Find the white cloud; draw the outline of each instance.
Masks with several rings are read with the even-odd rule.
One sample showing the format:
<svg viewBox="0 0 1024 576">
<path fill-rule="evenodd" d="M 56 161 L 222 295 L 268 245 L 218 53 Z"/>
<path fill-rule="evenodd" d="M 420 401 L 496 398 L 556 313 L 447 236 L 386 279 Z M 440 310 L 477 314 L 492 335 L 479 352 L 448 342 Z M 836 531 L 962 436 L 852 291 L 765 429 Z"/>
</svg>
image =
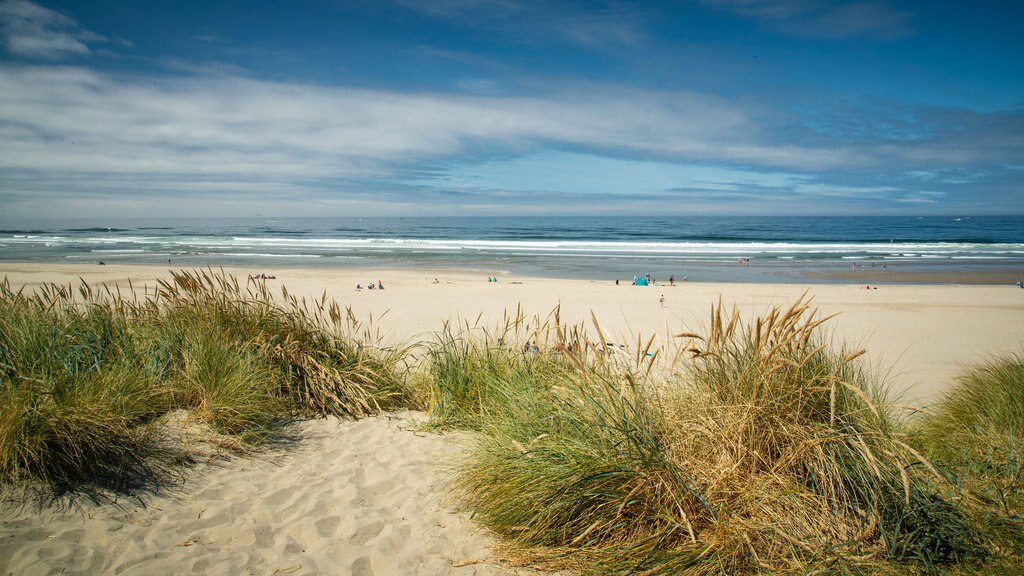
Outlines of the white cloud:
<svg viewBox="0 0 1024 576">
<path fill-rule="evenodd" d="M 188 175 L 245 175 L 252 179 L 366 177 L 384 175 L 396 167 L 415 165 L 419 161 L 457 156 L 472 159 L 478 148 L 516 154 L 549 144 L 586 148 L 610 153 L 751 163 L 801 168 L 823 168 L 858 161 L 849 151 L 760 144 L 756 122 L 746 111 L 720 99 L 697 94 L 610 90 L 583 90 L 544 97 L 505 97 L 420 93 L 403 93 L 268 82 L 236 77 L 199 77 L 148 79 L 111 77 L 78 67 L 0 67 L 0 168 L 53 172 Z"/>
<path fill-rule="evenodd" d="M 59 12 L 25 0 L 5 0 L 0 3 L 0 37 L 9 52 L 17 56 L 40 59 L 54 60 L 69 56 L 89 54 L 90 50 L 86 43 L 104 41 L 105 37 L 83 29 L 72 19 Z"/>
<path fill-rule="evenodd" d="M 118 76 L 72 66 L 0 65 L 0 207 L 36 193 L 63 200 L 76 193 L 119 196 L 155 194 L 191 199 L 222 198 L 248 193 L 261 202 L 323 202 L 336 206 L 361 202 L 426 203 L 460 189 L 480 202 L 504 189 L 522 192 L 514 199 L 521 207 L 523 194 L 547 190 L 593 192 L 620 199 L 673 188 L 811 198 L 885 198 L 899 193 L 890 176 L 934 167 L 975 169 L 971 161 L 1002 162 L 1019 157 L 1015 130 L 969 142 L 967 127 L 996 121 L 961 115 L 957 133 L 913 142 L 872 141 L 849 145 L 819 138 L 817 147 L 780 142 L 779 120 L 764 109 L 693 92 L 660 92 L 592 85 L 552 90 L 548 95 L 512 96 L 372 90 L 264 81 L 230 75 Z M 844 186 L 831 183 L 828 175 L 846 174 Z M 869 175 L 859 184 L 850 170 Z M 558 156 L 553 150 L 573 152 L 576 156 Z M 585 176 L 574 182 L 571 169 Z M 693 166 L 714 167 L 699 173 Z"/>
</svg>

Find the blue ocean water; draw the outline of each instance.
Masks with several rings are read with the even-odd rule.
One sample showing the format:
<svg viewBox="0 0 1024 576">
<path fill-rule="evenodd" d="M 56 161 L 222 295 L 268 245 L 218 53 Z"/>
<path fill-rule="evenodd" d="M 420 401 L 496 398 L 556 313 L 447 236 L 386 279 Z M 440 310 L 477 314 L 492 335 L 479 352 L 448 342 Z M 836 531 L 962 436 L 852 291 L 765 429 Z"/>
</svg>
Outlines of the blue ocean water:
<svg viewBox="0 0 1024 576">
<path fill-rule="evenodd" d="M 807 281 L 807 272 L 846 270 L 859 266 L 914 271 L 1024 271 L 1024 217 L 543 217 L 423 218 L 300 218 L 68 221 L 49 220 L 0 222 L 0 261 L 96 262 L 170 264 L 174 267 L 251 265 L 258 272 L 286 266 L 455 268 L 556 277 L 608 279 L 651 273 L 663 278 L 671 274 L 692 280 Z"/>
</svg>

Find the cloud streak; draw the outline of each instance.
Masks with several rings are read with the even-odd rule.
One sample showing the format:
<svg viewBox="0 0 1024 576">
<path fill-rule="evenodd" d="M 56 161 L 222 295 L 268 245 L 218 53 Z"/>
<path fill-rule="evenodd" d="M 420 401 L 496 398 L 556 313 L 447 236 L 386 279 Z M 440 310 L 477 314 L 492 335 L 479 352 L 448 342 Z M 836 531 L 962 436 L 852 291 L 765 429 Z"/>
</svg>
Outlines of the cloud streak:
<svg viewBox="0 0 1024 576">
<path fill-rule="evenodd" d="M 701 0 L 707 5 L 759 21 L 772 30 L 795 37 L 828 39 L 867 38 L 882 40 L 894 40 L 914 33 L 910 25 L 912 13 L 892 9 L 887 3 L 873 1 L 839 2 L 819 0 Z"/>
<path fill-rule="evenodd" d="M 325 199 L 377 182 L 405 189 L 406 174 L 428 167 L 442 176 L 458 166 L 525 156 L 551 148 L 577 150 L 599 164 L 602 157 L 627 162 L 653 157 L 666 166 L 713 163 L 759 170 L 822 174 L 843 170 L 881 171 L 961 167 L 1012 161 L 1019 154 L 1024 116 L 1011 114 L 992 117 L 961 111 L 946 112 L 952 131 L 908 141 L 877 139 L 844 143 L 828 135 L 844 131 L 834 127 L 806 140 L 784 143 L 772 129 L 773 117 L 766 107 L 744 108 L 720 98 L 688 92 L 663 92 L 592 86 L 534 96 L 489 96 L 436 93 L 409 93 L 264 81 L 230 76 L 175 76 L 143 78 L 102 74 L 82 67 L 0 65 L 0 174 L 5 174 L 0 192 L 21 190 L 26 180 L 15 174 L 43 177 L 66 189 L 110 187 L 112 182 L 127 182 L 129 186 L 221 193 L 227 188 L 261 190 L 286 196 L 290 190 L 308 197 L 317 189 Z M 790 181 L 789 188 L 803 196 L 828 197 L 831 187 L 819 183 L 814 189 Z M 431 184 L 444 189 L 443 176 Z"/>
<path fill-rule="evenodd" d="M 1 167 L 58 171 L 81 171 L 226 174 L 247 173 L 297 176 L 378 175 L 386 166 L 483 150 L 502 154 L 515 153 L 549 143 L 587 148 L 608 153 L 655 155 L 669 158 L 710 159 L 809 168 L 828 167 L 857 160 L 854 153 L 833 150 L 771 145 L 757 140 L 760 130 L 749 112 L 717 98 L 685 92 L 652 92 L 608 88 L 571 91 L 536 97 L 477 96 L 436 93 L 407 93 L 269 82 L 237 77 L 176 77 L 143 80 L 110 76 L 83 68 L 1 66 L 0 75 Z"/>
<path fill-rule="evenodd" d="M 106 40 L 103 36 L 81 28 L 74 20 L 61 13 L 24 0 L 5 0 L 0 3 L 0 37 L 9 52 L 17 56 L 35 59 L 55 60 L 71 56 L 88 55 L 90 50 L 86 43 L 102 42 Z"/>
<path fill-rule="evenodd" d="M 446 0 L 435 3 L 405 3 L 418 27 L 441 19 L 446 34 L 454 27 L 475 28 L 467 37 L 502 36 L 494 51 L 465 52 L 467 45 L 426 35 L 405 49 L 458 72 L 438 82 L 431 70 L 418 82 L 346 84 L 338 75 L 304 82 L 236 62 L 161 54 L 106 64 L 108 72 L 83 64 L 92 44 L 108 41 L 62 13 L 22 0 L 0 0 L 0 37 L 10 57 L 0 63 L 0 213 L 74 207 L 153 202 L 222 206 L 247 203 L 319 214 L 324 208 L 458 212 L 491 210 L 595 212 L 652 211 L 684 205 L 687 210 L 742 207 L 752 211 L 834 210 L 838 207 L 964 205 L 1021 207 L 1018 192 L 1024 145 L 1024 109 L 982 111 L 820 90 L 726 91 L 719 97 L 698 83 L 630 85 L 630 77 L 617 75 L 573 76 L 529 71 L 502 57 L 504 48 L 529 40 L 545 47 L 532 55 L 590 52 L 585 63 L 601 62 L 595 53 L 621 64 L 659 44 L 651 13 L 612 1 L 588 11 L 571 2 L 545 6 L 516 0 Z M 703 0 L 705 4 L 755 21 L 783 35 L 832 40 L 846 38 L 893 39 L 910 33 L 910 16 L 879 2 Z"/>
</svg>

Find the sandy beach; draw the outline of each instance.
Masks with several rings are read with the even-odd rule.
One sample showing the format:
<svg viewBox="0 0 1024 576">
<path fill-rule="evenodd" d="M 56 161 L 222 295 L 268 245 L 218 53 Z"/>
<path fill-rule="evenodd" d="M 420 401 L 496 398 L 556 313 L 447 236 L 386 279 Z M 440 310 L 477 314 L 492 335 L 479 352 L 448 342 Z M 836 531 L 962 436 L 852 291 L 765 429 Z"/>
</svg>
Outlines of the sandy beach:
<svg viewBox="0 0 1024 576">
<path fill-rule="evenodd" d="M 80 507 L 8 510 L 0 520 L 0 571 L 21 574 L 92 573 L 500 574 L 516 572 L 495 562 L 489 539 L 444 501 L 444 465 L 459 449 L 446 437 L 414 432 L 416 414 L 406 413 L 350 422 L 331 419 L 297 424 L 299 442 L 288 450 L 201 466 L 176 490 L 150 498 L 146 504 L 98 505 L 83 503 Z M 312 298 L 326 294 L 375 327 L 385 340 L 395 343 L 429 339 L 449 320 L 490 328 L 521 306 L 527 315 L 545 316 L 559 305 L 562 322 L 590 324 L 593 313 L 607 338 L 626 344 L 655 333 L 658 345 L 667 344 L 675 332 L 703 330 L 714 302 L 737 306 L 744 318 L 751 319 L 771 306 L 788 305 L 806 291 L 822 314 L 840 314 L 827 325 L 836 340 L 867 349 L 866 362 L 882 373 L 903 402 L 923 406 L 935 401 L 961 368 L 1000 353 L 1020 351 L 1024 342 L 1024 291 L 1012 285 L 885 285 L 869 290 L 862 284 L 720 284 L 689 282 L 641 287 L 609 281 L 536 279 L 493 271 L 304 269 L 283 268 L 258 270 L 226 269 L 234 275 L 267 274 L 270 288 Z M 26 264 L 1 264 L 0 273 L 15 287 L 79 281 L 138 288 L 169 276 L 165 267 Z M 367 283 L 383 281 L 385 290 L 366 290 Z"/>
<path fill-rule="evenodd" d="M 520 306 L 527 316 L 546 316 L 558 305 L 563 322 L 592 324 L 591 313 L 597 318 L 605 335 L 625 345 L 655 333 L 659 345 L 680 331 L 699 331 L 707 322 L 711 306 L 719 301 L 737 307 L 744 318 L 751 319 L 773 306 L 789 304 L 806 292 L 823 315 L 839 314 L 825 325 L 838 342 L 867 349 L 868 363 L 884 374 L 893 391 L 906 402 L 926 405 L 937 397 L 961 368 L 997 354 L 1020 350 L 1024 342 L 1024 291 L 1010 283 L 994 285 L 954 284 L 914 285 L 836 284 L 770 284 L 678 282 L 645 287 L 631 286 L 631 279 L 599 281 L 519 277 L 485 269 L 477 273 L 447 270 L 368 270 L 313 268 L 224 269 L 242 279 L 253 273 L 274 276 L 266 284 L 277 293 L 285 286 L 290 294 L 316 299 L 324 295 L 351 309 L 362 322 L 370 322 L 391 344 L 429 339 L 449 320 L 492 329 Z M 0 277 L 6 276 L 14 288 L 52 282 L 77 284 L 80 280 L 128 289 L 129 278 L 136 289 L 170 277 L 166 266 L 0 264 Z M 366 290 L 368 283 L 384 282 L 385 290 Z M 487 282 L 493 275 L 499 282 Z"/>
<path fill-rule="evenodd" d="M 448 461 L 459 448 L 443 436 L 414 432 L 422 413 L 397 413 L 353 422 L 331 418 L 301 422 L 289 430 L 299 441 L 285 450 L 272 450 L 252 458 L 213 459 L 189 471 L 186 481 L 162 494 L 146 497 L 144 503 L 129 500 L 99 505 L 79 500 L 72 507 L 6 507 L 0 518 L 0 571 L 5 574 L 36 575 L 61 574 L 348 574 L 361 576 L 399 574 L 503 575 L 532 573 L 498 565 L 488 547 L 491 539 L 463 516 L 454 513 L 444 499 L 446 474 L 439 462 Z"/>
</svg>

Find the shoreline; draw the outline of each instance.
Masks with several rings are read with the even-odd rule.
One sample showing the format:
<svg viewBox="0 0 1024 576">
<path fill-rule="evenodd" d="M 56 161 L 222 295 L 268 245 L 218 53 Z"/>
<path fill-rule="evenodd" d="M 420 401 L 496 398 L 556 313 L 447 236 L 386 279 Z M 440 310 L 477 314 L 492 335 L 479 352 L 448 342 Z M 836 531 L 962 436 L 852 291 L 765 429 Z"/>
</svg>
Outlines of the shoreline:
<svg viewBox="0 0 1024 576">
<path fill-rule="evenodd" d="M 693 284 L 782 284 L 827 285 L 835 284 L 928 285 L 1012 286 L 1024 281 L 1024 264 L 1006 262 L 996 267 L 991 264 L 960 269 L 944 264 L 940 266 L 920 264 L 876 262 L 877 266 L 872 266 L 870 261 L 860 262 L 857 269 L 846 268 L 846 264 L 801 262 L 783 263 L 752 260 L 746 265 L 729 262 L 681 262 L 677 265 L 683 272 L 667 272 L 663 265 L 649 267 L 643 263 L 628 268 L 617 279 L 628 284 L 633 276 L 651 270 L 660 281 L 658 285 L 666 285 L 670 275 Z M 491 266 L 493 261 L 467 261 L 460 265 L 447 265 L 441 261 L 428 263 L 375 261 L 340 264 L 307 263 L 303 264 L 266 262 L 246 263 L 232 262 L 221 264 L 182 259 L 168 263 L 157 262 L 93 261 L 0 261 L 0 278 L 9 270 L 32 273 L 41 270 L 71 270 L 90 275 L 108 268 L 155 271 L 223 269 L 238 275 L 244 275 L 293 270 L 302 275 L 311 271 L 321 274 L 331 273 L 350 275 L 358 271 L 405 274 L 412 273 L 526 277 L 537 280 L 611 282 L 616 280 L 616 274 L 598 275 L 589 269 L 551 266 L 543 269 L 504 262 Z"/>
<path fill-rule="evenodd" d="M 824 325 L 825 334 L 854 348 L 867 348 L 867 367 L 881 374 L 904 404 L 927 405 L 936 400 L 961 369 L 1001 353 L 1020 351 L 1024 345 L 1024 291 L 1013 285 L 929 284 L 881 284 L 868 291 L 862 283 L 836 284 L 680 282 L 643 287 L 631 286 L 629 281 L 542 278 L 497 271 L 432 268 L 371 269 L 278 267 L 262 269 L 226 267 L 222 270 L 243 280 L 252 273 L 275 276 L 265 282 L 275 294 L 285 285 L 289 294 L 312 299 L 325 295 L 350 308 L 357 317 L 390 343 L 429 341 L 449 321 L 490 330 L 520 307 L 527 316 L 544 318 L 558 306 L 563 322 L 593 328 L 592 313 L 609 339 L 626 344 L 655 335 L 657 345 L 672 346 L 672 333 L 701 330 L 707 324 L 710 307 L 719 301 L 738 308 L 744 321 L 751 321 L 772 306 L 790 304 L 806 292 L 822 315 L 839 314 Z M 15 290 L 52 282 L 77 285 L 80 280 L 128 289 L 129 281 L 138 290 L 170 277 L 167 265 L 83 265 L 35 263 L 0 263 L 0 277 L 6 277 Z M 381 280 L 386 290 L 354 289 Z M 486 281 L 489 275 L 499 278 L 496 283 Z"/>
</svg>

